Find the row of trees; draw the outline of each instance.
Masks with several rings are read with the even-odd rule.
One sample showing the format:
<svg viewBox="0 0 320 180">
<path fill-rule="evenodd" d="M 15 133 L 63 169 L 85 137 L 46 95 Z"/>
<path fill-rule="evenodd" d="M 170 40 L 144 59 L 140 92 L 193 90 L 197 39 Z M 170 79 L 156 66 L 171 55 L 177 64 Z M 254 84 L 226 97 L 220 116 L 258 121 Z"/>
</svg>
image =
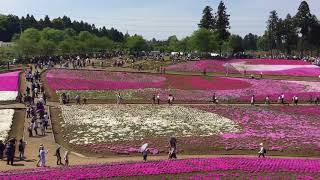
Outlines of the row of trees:
<svg viewBox="0 0 320 180">
<path fill-rule="evenodd" d="M 46 56 L 58 54 L 64 54 L 85 53 L 96 52 L 116 47 L 117 44 L 111 40 L 107 37 L 99 37 L 94 34 L 87 31 L 82 31 L 78 34 L 72 29 L 61 30 L 49 28 L 44 28 L 43 30 L 39 30 L 34 28 L 29 28 L 22 33 L 21 36 L 15 36 L 13 40 L 15 44 L 14 48 L 15 50 L 14 52 L 20 57 L 28 57 L 38 55 L 44 55 Z"/>
<path fill-rule="evenodd" d="M 300 51 L 300 56 L 304 56 L 307 49 L 312 57 L 313 53 L 313 50 L 317 50 L 317 54 L 319 57 L 320 43 L 320 24 L 316 16 L 311 13 L 308 3 L 306 1 L 302 1 L 295 16 L 287 15 L 285 19 L 279 18 L 279 17 L 276 11 L 271 11 L 269 18 L 267 22 L 267 29 L 264 34 L 260 39 L 259 44 L 261 49 L 271 52 L 271 56 L 275 53 L 284 53 L 290 55 L 294 52 Z"/>
<path fill-rule="evenodd" d="M 107 37 L 112 40 L 116 42 L 123 42 L 125 38 L 123 33 L 113 28 L 109 29 L 105 27 L 99 28 L 95 27 L 95 25 L 82 21 L 72 21 L 69 17 L 65 16 L 56 18 L 51 20 L 48 15 L 42 19 L 36 20 L 33 15 L 26 14 L 26 17 L 20 17 L 13 15 L 0 15 L 0 41 L 8 42 L 12 39 L 14 35 L 22 32 L 27 29 L 32 28 L 42 30 L 45 28 L 51 28 L 61 30 L 69 29 L 73 29 L 76 33 L 80 33 L 82 31 L 87 31 L 99 37 Z"/>
<path fill-rule="evenodd" d="M 279 18 L 276 11 L 272 11 L 267 22 L 267 29 L 262 37 L 250 33 L 243 37 L 229 33 L 230 25 L 226 5 L 221 1 L 215 14 L 210 6 L 206 6 L 203 11 L 203 16 L 199 24 L 199 29 L 192 33 L 193 34 L 180 40 L 175 36 L 171 36 L 167 40 L 161 41 L 154 39 L 150 41 L 145 40 L 142 36 L 136 35 L 131 36 L 127 34 L 125 35 L 113 28 L 108 30 L 104 27 L 98 29 L 93 25 L 87 23 L 74 21 L 67 17 L 57 18 L 52 20 L 47 16 L 39 21 L 35 20 L 33 16 L 22 17 L 21 19 L 13 15 L 5 16 L 0 16 L 0 40 L 7 40 L 10 38 L 15 42 L 14 51 L 7 51 L 0 54 L 4 55 L 8 52 L 17 52 L 19 56 L 46 55 L 95 52 L 113 49 L 128 50 L 132 52 L 157 50 L 163 52 L 191 52 L 195 51 L 202 52 L 230 52 L 234 54 L 238 52 L 249 51 L 269 51 L 271 55 L 283 53 L 290 55 L 299 51 L 302 57 L 306 49 L 312 54 L 316 49 L 319 55 L 320 39 L 320 24 L 315 15 L 311 14 L 309 7 L 306 1 L 302 2 L 295 16 L 287 15 L 285 19 Z"/>
</svg>

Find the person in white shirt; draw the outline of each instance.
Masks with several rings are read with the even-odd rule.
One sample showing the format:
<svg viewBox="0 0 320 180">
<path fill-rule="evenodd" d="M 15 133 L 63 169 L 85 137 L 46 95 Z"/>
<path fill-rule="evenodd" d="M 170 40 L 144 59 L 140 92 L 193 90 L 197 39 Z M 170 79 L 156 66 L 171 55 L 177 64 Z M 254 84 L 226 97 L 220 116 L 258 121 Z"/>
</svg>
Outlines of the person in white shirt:
<svg viewBox="0 0 320 180">
<path fill-rule="evenodd" d="M 69 166 L 69 151 L 66 151 L 64 156 L 65 166 Z"/>
<path fill-rule="evenodd" d="M 160 103 L 160 94 L 158 94 L 156 98 L 157 100 L 158 106 Z"/>
<path fill-rule="evenodd" d="M 281 96 L 281 104 L 284 104 L 284 99 L 285 97 L 283 93 Z"/>
<path fill-rule="evenodd" d="M 260 143 L 260 151 L 258 152 L 259 154 L 259 159 L 262 155 L 263 158 L 265 158 L 266 150 L 263 145 L 263 143 Z"/>
<path fill-rule="evenodd" d="M 251 98 L 251 105 L 255 105 L 255 96 L 254 94 Z"/>
</svg>

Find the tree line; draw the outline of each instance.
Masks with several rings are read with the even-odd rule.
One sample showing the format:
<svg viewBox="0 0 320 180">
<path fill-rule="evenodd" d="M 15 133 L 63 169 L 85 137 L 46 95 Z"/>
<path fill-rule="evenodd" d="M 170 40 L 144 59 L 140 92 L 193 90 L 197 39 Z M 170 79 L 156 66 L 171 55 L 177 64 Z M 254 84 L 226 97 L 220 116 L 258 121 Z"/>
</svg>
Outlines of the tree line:
<svg viewBox="0 0 320 180">
<path fill-rule="evenodd" d="M 22 18 L 12 15 L 5 16 L 0 14 L 0 41 L 8 41 L 12 40 L 15 44 L 12 51 L 0 52 L 0 57 L 7 56 L 8 52 L 15 53 L 15 56 L 26 57 L 38 55 L 59 55 L 81 53 L 104 52 L 108 50 L 117 50 L 133 52 L 144 51 L 177 52 L 211 52 L 228 53 L 232 55 L 246 51 L 261 52 L 272 56 L 281 54 L 288 55 L 299 55 L 303 57 L 307 51 L 312 56 L 316 55 L 319 56 L 320 40 L 320 24 L 316 16 L 311 14 L 309 6 L 306 1 L 302 1 L 297 12 L 293 17 L 289 14 L 283 19 L 279 17 L 276 11 L 271 11 L 267 24 L 265 33 L 261 36 L 250 33 L 243 37 L 229 32 L 231 27 L 229 20 L 230 16 L 227 12 L 227 8 L 221 0 L 215 13 L 210 6 L 206 6 L 203 11 L 203 16 L 198 25 L 199 29 L 195 31 L 189 36 L 179 40 L 175 35 L 171 36 L 166 40 L 145 40 L 143 36 L 124 34 L 113 28 L 107 30 L 105 27 L 99 28 L 82 21 L 72 21 L 69 17 L 65 16 L 51 20 L 48 16 L 38 21 L 31 15 Z"/>
<path fill-rule="evenodd" d="M 65 16 L 52 19 L 47 15 L 43 18 L 39 20 L 36 20 L 33 15 L 26 14 L 26 17 L 20 17 L 13 15 L 0 15 L 0 41 L 8 42 L 11 41 L 15 34 L 19 34 L 28 29 L 31 28 L 42 30 L 46 28 L 51 28 L 59 30 L 72 29 L 77 33 L 79 33 L 82 31 L 86 31 L 91 33 L 99 37 L 107 37 L 112 40 L 116 42 L 123 42 L 125 35 L 121 32 L 114 28 L 108 29 L 104 26 L 101 28 L 97 28 L 94 24 L 90 24 L 86 22 L 82 21 L 75 21 L 77 20 L 72 21 L 69 17 Z"/>
</svg>

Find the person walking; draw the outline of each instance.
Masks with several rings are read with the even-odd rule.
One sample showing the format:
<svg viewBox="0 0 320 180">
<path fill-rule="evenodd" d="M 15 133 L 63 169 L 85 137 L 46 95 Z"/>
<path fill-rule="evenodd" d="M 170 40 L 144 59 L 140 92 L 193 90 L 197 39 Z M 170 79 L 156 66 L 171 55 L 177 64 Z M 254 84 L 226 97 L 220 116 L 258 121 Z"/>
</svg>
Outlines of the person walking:
<svg viewBox="0 0 320 180">
<path fill-rule="evenodd" d="M 157 98 L 157 103 L 159 106 L 160 102 L 160 94 L 157 94 L 156 100 Z"/>
<path fill-rule="evenodd" d="M 80 95 L 77 95 L 75 99 L 76 99 L 76 104 L 80 105 L 80 101 L 81 99 Z"/>
<path fill-rule="evenodd" d="M 64 157 L 65 166 L 69 166 L 69 151 L 66 151 Z"/>
<path fill-rule="evenodd" d="M 285 102 L 285 96 L 282 92 L 281 99 L 281 104 L 284 104 Z"/>
<path fill-rule="evenodd" d="M 265 99 L 265 103 L 266 105 L 270 105 L 270 97 L 268 95 Z"/>
<path fill-rule="evenodd" d="M 170 147 L 169 152 L 169 159 L 177 159 L 176 153 L 177 145 L 176 145 L 177 143 L 177 139 L 175 137 L 171 137 L 169 143 Z"/>
<path fill-rule="evenodd" d="M 152 104 L 153 106 L 156 102 L 156 97 L 155 93 L 152 97 Z"/>
<path fill-rule="evenodd" d="M 147 158 L 149 150 L 147 147 L 142 153 L 143 159 L 146 163 L 147 159 Z"/>
<path fill-rule="evenodd" d="M 23 139 L 20 139 L 19 142 L 19 147 L 18 145 L 19 153 L 19 157 L 20 161 L 24 160 L 24 154 L 25 150 L 26 142 L 23 141 Z"/>
<path fill-rule="evenodd" d="M 121 98 L 122 100 L 121 96 L 121 95 L 122 94 L 118 93 L 117 98 L 117 104 L 121 104 Z"/>
<path fill-rule="evenodd" d="M 168 103 L 171 107 L 173 104 L 174 99 L 173 95 L 170 94 L 168 97 Z"/>
<path fill-rule="evenodd" d="M 33 127 L 33 123 L 28 122 L 28 127 L 29 137 L 33 137 L 33 131 L 32 133 Z"/>
<path fill-rule="evenodd" d="M 255 105 L 255 96 L 254 94 L 251 98 L 251 104 L 252 106 Z"/>
<path fill-rule="evenodd" d="M 265 158 L 266 150 L 263 145 L 263 143 L 260 143 L 260 148 L 259 155 L 259 159 L 262 155 L 263 158 Z"/>
<path fill-rule="evenodd" d="M 299 100 L 298 99 L 298 96 L 294 96 L 294 103 L 297 107 L 298 103 Z"/>
<path fill-rule="evenodd" d="M 57 159 L 56 163 L 57 161 L 57 165 L 61 165 L 62 164 L 61 160 L 62 158 L 61 159 L 61 155 L 60 151 L 61 147 L 59 144 L 56 150 L 55 155 Z"/>
<path fill-rule="evenodd" d="M 13 165 L 15 152 L 15 148 L 13 142 L 11 141 L 9 141 L 6 148 L 7 161 L 7 165 L 11 164 L 12 165 Z"/>
<path fill-rule="evenodd" d="M 217 104 L 217 98 L 215 92 L 212 97 L 212 102 L 215 104 Z"/>
<path fill-rule="evenodd" d="M 42 149 L 41 147 L 39 154 L 40 158 L 40 166 L 42 167 L 46 167 L 46 156 L 48 153 L 48 151 L 45 151 L 44 147 L 42 145 Z"/>
<path fill-rule="evenodd" d="M 87 104 L 87 100 L 84 96 L 83 100 L 83 104 Z"/>
<path fill-rule="evenodd" d="M 5 150 L 5 146 L 2 140 L 0 140 L 0 160 L 3 160 L 4 150 Z"/>
</svg>

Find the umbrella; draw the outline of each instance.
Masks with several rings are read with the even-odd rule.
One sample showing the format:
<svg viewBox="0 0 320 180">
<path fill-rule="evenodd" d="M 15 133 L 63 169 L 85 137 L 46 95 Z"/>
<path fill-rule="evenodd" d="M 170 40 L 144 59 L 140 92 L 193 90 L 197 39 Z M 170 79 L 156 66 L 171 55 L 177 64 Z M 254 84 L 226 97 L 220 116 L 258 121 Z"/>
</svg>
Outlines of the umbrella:
<svg viewBox="0 0 320 180">
<path fill-rule="evenodd" d="M 140 152 L 142 152 L 146 150 L 148 146 L 148 143 L 143 144 L 140 148 Z"/>
</svg>

